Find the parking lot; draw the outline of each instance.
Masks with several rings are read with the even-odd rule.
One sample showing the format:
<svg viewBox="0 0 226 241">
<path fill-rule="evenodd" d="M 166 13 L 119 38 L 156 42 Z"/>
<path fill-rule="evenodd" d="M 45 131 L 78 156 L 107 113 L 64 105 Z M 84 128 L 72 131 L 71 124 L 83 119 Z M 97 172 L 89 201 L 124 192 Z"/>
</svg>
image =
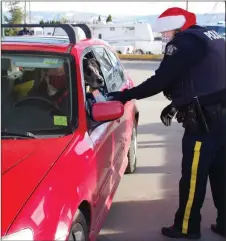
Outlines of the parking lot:
<svg viewBox="0 0 226 241">
<path fill-rule="evenodd" d="M 117 192 L 110 212 L 101 231 L 98 241 L 166 241 L 171 239 L 166 238 L 161 235 L 161 227 L 165 225 L 167 226 L 173 223 L 174 214 L 178 205 L 178 183 L 180 178 L 181 164 L 181 138 L 183 134 L 183 130 L 179 123 L 174 122 L 171 127 L 165 127 L 161 122 L 159 117 L 162 109 L 169 103 L 160 93 L 160 95 L 137 102 L 140 112 L 140 119 L 138 131 L 138 167 L 134 174 L 124 176 Z M 203 236 L 201 241 L 221 241 L 222 239 L 211 232 L 209 228 L 211 223 L 215 223 L 216 212 L 212 202 L 212 198 L 209 186 L 208 187 L 207 194 L 202 213 L 203 217 L 202 226 L 202 232 Z M 129 72 L 136 85 L 148 78 L 159 65 L 159 62 L 149 62 L 123 61 L 124 65 Z"/>
</svg>

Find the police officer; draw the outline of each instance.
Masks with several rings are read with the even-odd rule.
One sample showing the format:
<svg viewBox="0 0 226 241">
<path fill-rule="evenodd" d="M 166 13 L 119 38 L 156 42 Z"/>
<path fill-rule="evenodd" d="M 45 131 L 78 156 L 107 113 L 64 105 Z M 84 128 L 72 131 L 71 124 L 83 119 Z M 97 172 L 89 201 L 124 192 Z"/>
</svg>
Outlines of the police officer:
<svg viewBox="0 0 226 241">
<path fill-rule="evenodd" d="M 225 178 L 226 146 L 226 110 L 225 99 L 226 95 L 225 62 L 225 40 L 214 31 L 210 31 L 196 24 L 196 15 L 180 8 L 170 8 L 165 11 L 158 17 L 156 25 L 156 32 L 161 32 L 163 36 L 168 40 L 163 60 L 153 76 L 137 86 L 122 92 L 112 92 L 108 94 L 108 99 L 121 101 L 123 104 L 132 99 L 140 99 L 152 96 L 157 94 L 163 92 L 166 97 L 171 100 L 171 104 L 164 109 L 161 114 L 161 120 L 167 126 L 171 125 L 171 120 L 175 116 L 178 122 L 183 124 L 185 130 L 182 142 L 182 150 L 183 154 L 182 163 L 182 175 L 179 185 L 179 206 L 176 213 L 173 226 L 162 228 L 162 234 L 168 237 L 177 238 L 199 239 L 201 235 L 200 229 L 201 217 L 200 211 L 204 201 L 208 177 L 209 176 L 214 203 L 217 210 L 217 217 L 216 224 L 211 224 L 211 230 L 220 235 L 225 236 L 225 186 L 226 182 Z"/>
</svg>

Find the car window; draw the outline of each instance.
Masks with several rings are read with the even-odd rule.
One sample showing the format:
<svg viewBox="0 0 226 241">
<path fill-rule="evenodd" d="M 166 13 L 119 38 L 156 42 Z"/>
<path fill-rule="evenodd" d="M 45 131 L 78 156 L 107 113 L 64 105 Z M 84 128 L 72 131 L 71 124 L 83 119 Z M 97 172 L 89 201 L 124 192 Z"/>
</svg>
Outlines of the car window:
<svg viewBox="0 0 226 241">
<path fill-rule="evenodd" d="M 1 69 L 1 93 L 2 99 L 1 103 L 2 113 L 2 129 L 10 131 L 11 130 L 29 132 L 37 134 L 42 132 L 43 134 L 45 130 L 55 130 L 67 127 L 69 121 L 71 116 L 70 109 L 71 104 L 70 93 L 70 75 L 69 62 L 68 58 L 39 56 L 31 55 L 3 54 L 1 57 L 2 68 Z"/>
<path fill-rule="evenodd" d="M 110 58 L 111 62 L 113 66 L 114 71 L 116 78 L 114 80 L 114 85 L 110 86 L 113 88 L 110 90 L 114 91 L 119 90 L 122 85 L 125 81 L 124 71 L 122 66 L 121 66 L 120 62 L 113 52 L 111 50 L 107 49 L 106 50 Z"/>
<path fill-rule="evenodd" d="M 104 71 L 107 72 L 104 68 L 101 68 L 102 66 L 99 59 L 97 59 L 93 51 L 89 49 L 84 51 L 84 54 L 82 60 L 82 64 L 83 80 L 85 84 L 85 94 L 89 93 L 93 93 L 97 91 L 99 91 L 100 94 L 105 95 L 106 95 L 107 91 L 105 80 Z"/>
<path fill-rule="evenodd" d="M 119 60 L 116 56 L 111 50 L 107 49 L 107 51 L 109 55 L 114 67 L 118 69 L 120 76 L 121 80 L 123 81 L 125 80 L 124 71 L 124 70 Z"/>
<path fill-rule="evenodd" d="M 85 83 L 84 86 L 85 100 L 86 100 L 85 104 L 86 108 L 87 119 L 87 127 L 90 134 L 100 123 L 95 122 L 92 118 L 92 114 L 91 113 L 93 104 L 97 102 L 102 102 L 107 101 L 106 98 L 107 88 L 106 83 L 106 79 L 104 73 L 107 74 L 112 68 L 109 58 L 108 60 L 103 58 L 97 58 L 97 57 L 91 49 L 86 49 L 82 58 L 82 63 L 83 79 Z M 100 84 L 98 87 L 96 80 L 96 77 L 98 77 L 98 72 L 104 80 L 104 84 Z M 100 67 L 99 64 L 95 64 L 95 61 L 100 63 Z M 99 52 L 99 53 L 101 57 L 103 53 Z M 99 71 L 93 71 L 94 69 Z M 106 57 L 108 58 L 107 54 Z"/>
<path fill-rule="evenodd" d="M 98 54 L 99 60 L 103 68 L 104 72 L 108 73 L 112 68 L 112 65 L 110 60 L 104 48 L 102 47 L 96 47 L 94 48 L 96 53 Z"/>
<path fill-rule="evenodd" d="M 112 91 L 112 86 L 116 85 L 115 84 L 115 80 L 117 77 L 116 72 L 114 70 L 113 66 L 109 57 L 106 51 L 103 47 L 94 47 L 94 49 L 98 57 L 99 63 L 100 61 L 102 72 L 103 70 L 103 76 L 104 74 L 106 84 L 109 91 Z"/>
</svg>

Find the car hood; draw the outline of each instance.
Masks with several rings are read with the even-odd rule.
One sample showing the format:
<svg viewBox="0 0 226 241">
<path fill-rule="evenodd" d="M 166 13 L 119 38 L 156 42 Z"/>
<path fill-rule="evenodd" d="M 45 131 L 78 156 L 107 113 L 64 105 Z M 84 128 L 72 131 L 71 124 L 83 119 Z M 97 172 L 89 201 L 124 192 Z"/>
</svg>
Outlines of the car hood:
<svg viewBox="0 0 226 241">
<path fill-rule="evenodd" d="M 45 176 L 69 143 L 72 138 L 72 135 L 61 137 L 62 138 L 18 140 L 2 140 L 2 234 L 5 233 L 23 206 Z"/>
</svg>

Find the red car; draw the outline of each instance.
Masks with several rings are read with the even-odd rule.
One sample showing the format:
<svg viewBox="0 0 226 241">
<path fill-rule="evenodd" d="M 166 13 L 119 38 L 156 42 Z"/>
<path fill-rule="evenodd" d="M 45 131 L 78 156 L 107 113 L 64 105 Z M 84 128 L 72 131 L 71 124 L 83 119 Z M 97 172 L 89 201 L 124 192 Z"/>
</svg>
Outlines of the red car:
<svg viewBox="0 0 226 241">
<path fill-rule="evenodd" d="M 79 40 L 71 24 L 53 25 L 63 29 L 69 37 L 37 37 L 33 36 L 19 37 L 6 37 L 2 42 L 1 69 L 2 121 L 2 240 L 59 240 L 92 241 L 96 240 L 105 218 L 110 208 L 116 190 L 124 173 L 133 173 L 136 167 L 136 137 L 139 113 L 134 101 L 127 102 L 124 106 L 119 102 L 107 100 L 105 96 L 110 91 L 122 90 L 133 86 L 133 82 L 127 74 L 115 53 L 108 44 L 101 40 L 92 38 L 87 25 L 76 25 L 83 29 L 86 34 L 87 39 Z M 100 74 L 104 81 L 101 87 L 93 89 L 87 88 L 88 83 L 87 78 L 92 77 L 92 72 L 84 66 L 84 58 L 93 59 L 99 64 Z M 15 25 L 2 25 L 2 27 L 15 27 Z M 16 25 L 22 27 L 26 25 Z"/>
</svg>

